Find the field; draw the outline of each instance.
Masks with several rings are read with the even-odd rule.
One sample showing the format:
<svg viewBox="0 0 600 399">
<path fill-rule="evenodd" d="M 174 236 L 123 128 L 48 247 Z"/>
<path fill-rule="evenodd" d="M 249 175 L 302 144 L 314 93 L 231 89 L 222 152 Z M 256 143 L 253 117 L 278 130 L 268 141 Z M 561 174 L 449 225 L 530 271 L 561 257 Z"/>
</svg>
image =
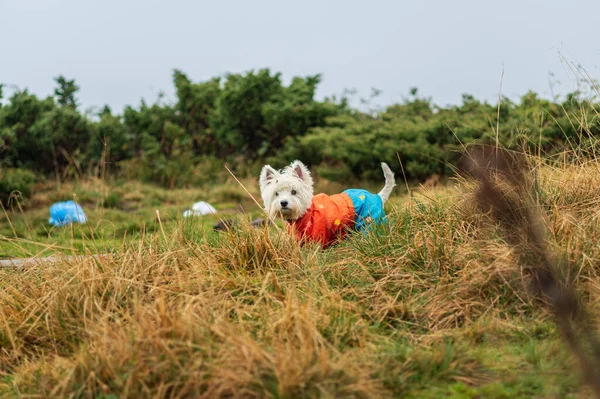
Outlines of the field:
<svg viewBox="0 0 600 399">
<path fill-rule="evenodd" d="M 211 232 L 216 216 L 183 220 L 180 213 L 198 199 L 215 204 L 220 213 L 245 220 L 261 215 L 260 210 L 243 188 L 232 179 L 217 187 L 191 190 L 167 190 L 132 182 L 83 180 L 58 186 L 49 182 L 39 187 L 23 209 L 6 210 L 0 219 L 0 258 L 68 254 L 108 253 L 100 259 L 81 257 L 24 270 L 0 269 L 0 394 L 4 397 L 274 397 L 439 397 L 470 398 L 589 397 L 591 393 L 583 383 L 577 363 L 563 342 L 549 313 L 525 290 L 525 277 L 514 250 L 491 228 L 485 227 L 472 202 L 473 183 L 458 180 L 434 187 L 404 187 L 401 181 L 388 207 L 390 222 L 386 228 L 367 236 L 357 235 L 329 250 L 299 246 L 278 227 L 254 230 L 246 225 L 227 233 Z M 546 216 L 548 243 L 557 256 L 569 260 L 586 303 L 593 311 L 599 307 L 600 221 L 600 163 L 594 160 L 551 165 L 536 159 L 536 192 Z M 52 230 L 46 222 L 49 203 L 75 197 L 85 206 L 89 224 Z M 320 180 L 317 190 L 334 193 L 344 186 Z M 243 185 L 259 200 L 256 181 L 244 180 Z"/>
</svg>

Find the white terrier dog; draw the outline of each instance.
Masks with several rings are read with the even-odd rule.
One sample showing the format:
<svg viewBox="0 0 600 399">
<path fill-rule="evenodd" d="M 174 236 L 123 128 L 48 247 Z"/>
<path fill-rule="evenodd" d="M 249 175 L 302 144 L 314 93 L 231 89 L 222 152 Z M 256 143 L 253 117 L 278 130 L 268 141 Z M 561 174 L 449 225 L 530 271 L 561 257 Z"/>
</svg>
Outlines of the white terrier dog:
<svg viewBox="0 0 600 399">
<path fill-rule="evenodd" d="M 295 161 L 280 172 L 268 165 L 264 166 L 261 172 L 259 181 L 261 194 L 266 211 L 271 219 L 281 215 L 287 222 L 289 228 L 303 244 L 306 240 L 319 242 L 324 247 L 328 247 L 346 235 L 347 230 L 352 229 L 360 231 L 366 229 L 371 222 L 380 223 L 385 221 L 384 204 L 388 199 L 395 185 L 394 175 L 386 163 L 381 163 L 385 179 L 385 186 L 377 195 L 362 189 L 348 189 L 342 193 L 329 196 L 322 194 L 313 195 L 313 180 L 307 167 L 301 161 Z"/>
</svg>

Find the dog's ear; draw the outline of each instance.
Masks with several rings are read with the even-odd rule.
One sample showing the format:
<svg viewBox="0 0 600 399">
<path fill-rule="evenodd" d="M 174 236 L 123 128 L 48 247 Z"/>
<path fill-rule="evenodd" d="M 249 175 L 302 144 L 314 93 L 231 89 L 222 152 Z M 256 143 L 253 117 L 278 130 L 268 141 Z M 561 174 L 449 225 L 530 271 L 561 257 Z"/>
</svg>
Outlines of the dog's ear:
<svg viewBox="0 0 600 399">
<path fill-rule="evenodd" d="M 261 188 L 266 186 L 273 182 L 276 178 L 280 176 L 279 172 L 274 169 L 269 165 L 265 165 L 262 169 L 260 176 L 259 183 Z"/>
<path fill-rule="evenodd" d="M 297 160 L 290 165 L 290 167 L 294 172 L 303 182 L 309 186 L 313 186 L 313 181 L 310 172 L 306 166 L 301 162 L 301 161 Z"/>
</svg>

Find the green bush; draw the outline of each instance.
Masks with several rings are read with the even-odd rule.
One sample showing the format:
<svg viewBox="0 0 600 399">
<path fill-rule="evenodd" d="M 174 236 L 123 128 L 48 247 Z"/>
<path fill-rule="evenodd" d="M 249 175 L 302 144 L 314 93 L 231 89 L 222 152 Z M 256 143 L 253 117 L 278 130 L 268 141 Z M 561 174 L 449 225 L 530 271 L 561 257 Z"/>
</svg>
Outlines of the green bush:
<svg viewBox="0 0 600 399">
<path fill-rule="evenodd" d="M 288 85 L 284 83 L 280 74 L 263 69 L 242 74 L 230 74 L 200 82 L 192 82 L 183 72 L 175 70 L 172 76 L 177 98 L 173 104 L 165 104 L 160 96 L 156 103 L 149 105 L 142 101 L 138 107 L 127 107 L 121 115 L 113 114 L 107 106 L 95 115 L 84 113 L 77 107 L 78 84 L 61 76 L 55 79 L 57 85 L 53 96 L 41 99 L 25 90 L 14 92 L 11 97 L 0 103 L 0 155 L 2 166 L 29 169 L 41 174 L 74 178 L 87 174 L 109 174 L 138 179 L 168 187 L 188 186 L 215 182 L 222 178 L 226 163 L 238 177 L 253 173 L 256 166 L 266 163 L 283 166 L 295 159 L 301 160 L 324 176 L 334 180 L 363 179 L 381 179 L 380 162 L 385 161 L 399 174 L 403 170 L 409 180 L 424 180 L 433 175 L 451 175 L 463 145 L 473 142 L 498 142 L 507 147 L 538 148 L 548 155 L 584 146 L 592 156 L 600 151 L 592 144 L 600 133 L 598 121 L 598 99 L 578 92 L 569 94 L 563 101 L 541 99 L 536 93 L 528 92 L 515 102 L 503 97 L 499 105 L 479 101 L 465 93 L 460 105 L 439 107 L 413 89 L 407 99 L 378 112 L 363 112 L 349 108 L 347 99 L 317 101 L 315 97 L 321 76 L 293 77 Z"/>
<path fill-rule="evenodd" d="M 268 160 L 271 164 L 282 164 L 294 159 L 301 159 L 310 166 L 315 166 L 331 179 L 363 178 L 376 179 L 380 177 L 380 162 L 387 162 L 397 174 L 402 172 L 400 162 L 408 179 L 422 181 L 433 175 L 452 175 L 463 145 L 473 142 L 493 143 L 497 139 L 501 145 L 511 148 L 520 147 L 533 148 L 540 145 L 543 152 L 550 154 L 584 145 L 600 134 L 600 129 L 595 117 L 585 120 L 581 115 L 595 115 L 596 104 L 581 99 L 575 94 L 570 96 L 561 104 L 538 98 L 535 93 L 530 92 L 523 96 L 518 104 L 504 98 L 499 106 L 479 102 L 469 95 L 463 95 L 463 105 L 443 108 L 433 105 L 429 99 L 419 98 L 414 90 L 412 97 L 399 104 L 395 104 L 374 115 L 357 112 L 340 114 L 326 119 L 325 125 L 312 128 L 305 135 L 288 140 L 279 152 Z M 500 119 L 497 136 L 495 130 L 499 111 Z"/>
<path fill-rule="evenodd" d="M 27 198 L 31 195 L 36 179 L 36 175 L 32 172 L 26 169 L 6 168 L 0 170 L 0 202 L 7 206 L 10 197 L 18 192 L 23 198 Z"/>
</svg>

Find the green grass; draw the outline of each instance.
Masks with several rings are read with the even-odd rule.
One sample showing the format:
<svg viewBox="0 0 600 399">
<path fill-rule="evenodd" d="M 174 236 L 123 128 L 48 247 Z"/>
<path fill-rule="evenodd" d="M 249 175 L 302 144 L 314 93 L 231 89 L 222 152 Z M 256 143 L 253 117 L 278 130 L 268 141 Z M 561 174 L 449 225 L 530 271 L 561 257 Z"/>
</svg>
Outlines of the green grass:
<svg viewBox="0 0 600 399">
<path fill-rule="evenodd" d="M 163 229 L 171 230 L 180 223 L 189 226 L 199 233 L 211 234 L 213 225 L 222 218 L 245 219 L 259 217 L 262 213 L 241 187 L 231 184 L 210 189 L 180 190 L 167 190 L 157 187 L 130 182 L 105 183 L 97 180 L 91 180 L 56 186 L 49 184 L 37 192 L 33 198 L 23 204 L 13 201 L 0 217 L 0 259 L 50 255 L 55 252 L 80 254 L 113 252 L 122 248 L 124 243 L 137 241 L 142 235 L 158 233 L 159 219 Z M 63 227 L 54 227 L 48 223 L 50 205 L 54 202 L 76 199 L 84 208 L 88 221 L 85 225 L 76 224 Z M 197 201 L 207 201 L 217 208 L 217 214 L 186 219 L 181 215 Z"/>
<path fill-rule="evenodd" d="M 246 188 L 257 201 L 261 201 L 256 182 L 243 181 L 244 187 L 232 181 L 225 184 L 194 189 L 167 190 L 156 186 L 132 182 L 112 181 L 108 182 L 92 179 L 59 185 L 48 183 L 38 189 L 33 198 L 27 201 L 13 201 L 0 212 L 0 258 L 18 258 L 49 255 L 56 252 L 61 253 L 76 254 L 113 252 L 122 248 L 124 243 L 136 242 L 142 236 L 157 234 L 159 230 L 157 211 L 162 229 L 171 230 L 183 224 L 197 235 L 218 235 L 211 230 L 219 220 L 230 218 L 242 221 L 266 216 L 245 190 Z M 76 224 L 63 227 L 54 227 L 48 223 L 49 207 L 52 203 L 73 199 L 82 205 L 88 219 L 85 225 Z M 218 214 L 186 219 L 181 215 L 197 201 L 207 201 L 216 208 Z M 339 184 L 323 182 L 318 189 L 332 193 L 339 189 Z M 376 182 L 368 184 L 376 189 Z"/>
</svg>

